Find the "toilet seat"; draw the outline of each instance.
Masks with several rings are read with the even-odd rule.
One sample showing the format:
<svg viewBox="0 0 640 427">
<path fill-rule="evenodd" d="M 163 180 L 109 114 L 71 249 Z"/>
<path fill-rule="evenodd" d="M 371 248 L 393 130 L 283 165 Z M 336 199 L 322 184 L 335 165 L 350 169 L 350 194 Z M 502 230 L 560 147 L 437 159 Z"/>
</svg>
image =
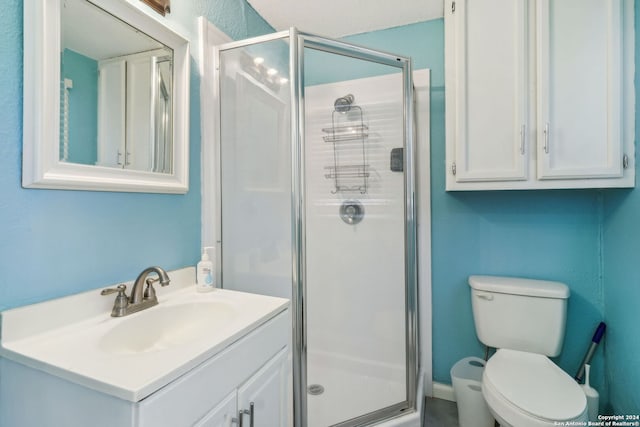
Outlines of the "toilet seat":
<svg viewBox="0 0 640 427">
<path fill-rule="evenodd" d="M 540 426 L 553 425 L 554 422 L 587 421 L 587 409 L 586 398 L 580 386 L 567 374 L 544 355 L 505 349 L 500 349 L 487 362 L 483 375 L 483 393 L 490 408 L 510 424 L 519 426 Z"/>
</svg>

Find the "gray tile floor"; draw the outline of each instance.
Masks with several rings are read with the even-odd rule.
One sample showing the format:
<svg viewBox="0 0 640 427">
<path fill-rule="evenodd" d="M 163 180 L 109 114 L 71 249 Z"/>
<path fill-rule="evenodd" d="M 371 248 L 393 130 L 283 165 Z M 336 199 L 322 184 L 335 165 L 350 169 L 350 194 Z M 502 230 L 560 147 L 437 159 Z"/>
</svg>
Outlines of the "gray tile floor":
<svg viewBox="0 0 640 427">
<path fill-rule="evenodd" d="M 424 427 L 458 427 L 458 413 L 456 403 L 450 401 L 431 398 L 426 398 L 426 403 L 425 408 L 426 410 Z"/>
</svg>

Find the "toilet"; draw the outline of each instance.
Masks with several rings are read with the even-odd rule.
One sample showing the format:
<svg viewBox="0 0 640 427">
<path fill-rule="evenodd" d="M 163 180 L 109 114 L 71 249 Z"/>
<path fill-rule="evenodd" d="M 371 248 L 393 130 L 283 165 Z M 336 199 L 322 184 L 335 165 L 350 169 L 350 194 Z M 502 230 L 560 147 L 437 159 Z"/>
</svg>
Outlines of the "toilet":
<svg viewBox="0 0 640 427">
<path fill-rule="evenodd" d="M 497 349 L 485 366 L 482 379 L 482 393 L 492 414 L 502 427 L 545 427 L 576 422 L 588 422 L 587 402 L 583 391 L 576 381 L 548 358 L 560 355 L 565 331 L 567 303 L 570 294 L 568 286 L 559 282 L 495 276 L 470 276 L 468 281 L 471 289 L 473 315 L 478 338 L 483 344 Z"/>
</svg>

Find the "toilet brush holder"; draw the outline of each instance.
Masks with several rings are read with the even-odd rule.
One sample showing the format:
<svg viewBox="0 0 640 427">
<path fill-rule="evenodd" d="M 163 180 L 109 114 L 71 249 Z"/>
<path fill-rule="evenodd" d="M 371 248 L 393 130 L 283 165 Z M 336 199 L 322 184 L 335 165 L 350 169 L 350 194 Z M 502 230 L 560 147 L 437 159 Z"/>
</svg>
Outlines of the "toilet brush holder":
<svg viewBox="0 0 640 427">
<path fill-rule="evenodd" d="M 587 399 L 587 405 L 588 409 L 589 421 L 598 421 L 599 403 L 599 394 L 597 390 L 590 386 L 590 365 L 586 363 L 585 368 L 585 383 L 581 385 Z"/>
</svg>

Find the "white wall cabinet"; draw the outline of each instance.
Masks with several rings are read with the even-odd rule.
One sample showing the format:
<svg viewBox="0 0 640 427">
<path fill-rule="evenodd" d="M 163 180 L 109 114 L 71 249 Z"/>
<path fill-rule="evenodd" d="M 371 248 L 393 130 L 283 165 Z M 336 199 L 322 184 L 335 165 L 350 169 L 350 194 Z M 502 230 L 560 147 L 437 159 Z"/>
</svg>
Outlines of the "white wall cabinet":
<svg viewBox="0 0 640 427">
<path fill-rule="evenodd" d="M 634 187 L 634 176 L 633 1 L 624 0 L 448 0 L 445 4 L 446 109 L 446 189 L 456 190 Z"/>
<path fill-rule="evenodd" d="M 98 92 L 98 110 L 97 165 L 102 166 L 124 168 L 126 147 L 125 148 L 126 102 L 126 61 L 122 60 L 102 62 L 99 65 Z"/>
<path fill-rule="evenodd" d="M 151 171 L 153 167 L 154 133 L 154 112 L 155 92 L 154 81 L 157 80 L 156 59 L 158 55 L 166 55 L 165 50 L 160 50 L 118 57 L 99 61 L 98 96 L 98 154 L 97 165 L 145 171 Z"/>
</svg>

